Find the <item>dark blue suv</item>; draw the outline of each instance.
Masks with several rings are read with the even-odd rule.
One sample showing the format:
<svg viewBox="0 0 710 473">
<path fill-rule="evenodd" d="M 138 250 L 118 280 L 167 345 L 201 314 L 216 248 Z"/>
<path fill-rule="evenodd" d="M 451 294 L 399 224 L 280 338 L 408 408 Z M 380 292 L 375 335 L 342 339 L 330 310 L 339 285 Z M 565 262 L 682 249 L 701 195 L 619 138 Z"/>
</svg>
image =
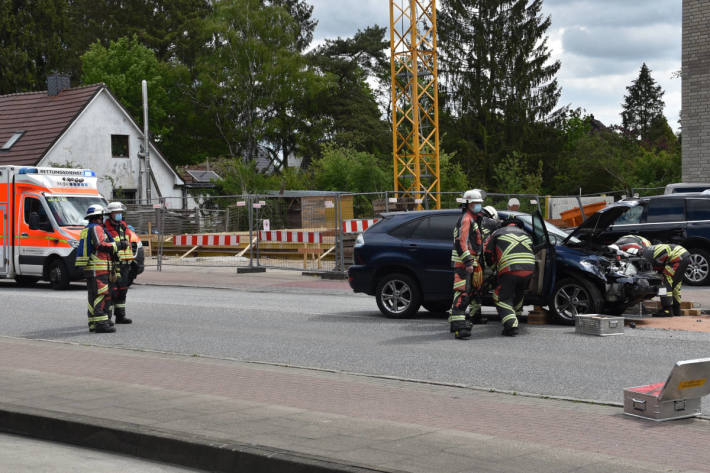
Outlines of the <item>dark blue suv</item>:
<svg viewBox="0 0 710 473">
<path fill-rule="evenodd" d="M 451 304 L 453 275 L 450 261 L 452 246 L 452 231 L 462 210 L 453 210 L 383 213 L 382 220 L 358 237 L 354 250 L 354 264 L 348 270 L 350 284 L 354 291 L 375 296 L 379 310 L 388 317 L 408 317 L 416 313 L 421 306 L 432 312 L 440 313 L 448 310 Z M 619 216 L 613 213 L 608 215 L 602 210 L 583 223 L 579 228 L 588 238 L 582 241 L 544 221 L 538 213 L 531 215 L 515 212 L 499 212 L 501 219 L 513 214 L 522 219 L 533 238 L 537 267 L 525 304 L 545 305 L 549 307 L 558 320 L 564 323 L 573 323 L 576 315 L 582 313 L 598 313 L 621 314 L 627 307 L 657 295 L 661 281 L 641 258 L 628 259 L 609 254 L 606 245 L 592 248 L 588 223 L 594 229 L 598 228 L 600 219 L 614 219 Z M 489 292 L 484 298 L 484 304 L 493 305 Z"/>
</svg>

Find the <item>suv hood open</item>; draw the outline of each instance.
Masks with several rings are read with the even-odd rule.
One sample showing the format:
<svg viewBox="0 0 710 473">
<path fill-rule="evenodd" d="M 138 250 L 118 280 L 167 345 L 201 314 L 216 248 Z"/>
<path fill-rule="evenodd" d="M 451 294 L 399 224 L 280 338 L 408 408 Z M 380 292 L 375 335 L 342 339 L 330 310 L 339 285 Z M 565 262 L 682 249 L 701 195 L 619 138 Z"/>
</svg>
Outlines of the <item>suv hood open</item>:
<svg viewBox="0 0 710 473">
<path fill-rule="evenodd" d="M 586 241 L 595 238 L 610 226 L 622 215 L 630 209 L 639 205 L 639 201 L 633 200 L 631 201 L 620 201 L 610 205 L 596 212 L 579 225 L 575 230 L 571 232 L 563 242 L 565 245 L 571 238 L 575 237 L 581 240 Z"/>
</svg>

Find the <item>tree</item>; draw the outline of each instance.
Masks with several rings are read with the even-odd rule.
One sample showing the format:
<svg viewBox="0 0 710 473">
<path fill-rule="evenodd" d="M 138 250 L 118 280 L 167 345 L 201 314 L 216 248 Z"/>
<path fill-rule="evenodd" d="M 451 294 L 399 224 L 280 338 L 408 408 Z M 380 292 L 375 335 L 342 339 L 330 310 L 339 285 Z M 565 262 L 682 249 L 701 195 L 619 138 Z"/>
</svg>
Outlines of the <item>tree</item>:
<svg viewBox="0 0 710 473">
<path fill-rule="evenodd" d="M 328 118 L 329 126 L 325 135 L 338 146 L 347 147 L 377 155 L 389 163 L 391 159 L 391 127 L 384 121 L 373 92 L 368 83 L 368 78 L 389 75 L 388 59 L 385 53 L 388 43 L 384 36 L 387 29 L 375 26 L 358 31 L 352 38 L 329 40 L 309 54 L 309 60 L 320 73 L 331 76 L 335 86 L 323 91 L 317 102 L 318 113 Z M 312 154 L 316 154 L 318 150 L 312 150 Z"/>
<path fill-rule="evenodd" d="M 549 116 L 555 108 L 560 95 L 560 90 L 555 76 L 560 67 L 559 61 L 551 62 L 545 34 L 550 25 L 550 18 L 541 16 L 542 0 L 443 0 L 439 17 L 441 56 L 443 145 L 448 150 L 456 150 L 468 175 L 481 174 L 490 180 L 493 170 L 492 163 L 514 151 L 523 151 L 531 143 L 540 143 L 540 130 L 535 124 Z"/>
<path fill-rule="evenodd" d="M 627 93 L 624 101 L 622 114 L 622 122 L 624 129 L 637 139 L 646 139 L 649 130 L 654 120 L 659 116 L 663 114 L 664 103 L 662 99 L 664 92 L 651 76 L 651 72 L 645 63 L 643 63 L 638 77 L 631 85 L 626 87 Z"/>
<path fill-rule="evenodd" d="M 66 1 L 56 0 L 18 1 L 0 0 L 0 94 L 41 90 L 45 88 L 47 75 L 52 72 L 71 72 L 79 57 L 69 49 L 65 39 L 68 29 L 68 6 Z"/>
<path fill-rule="evenodd" d="M 288 157 L 298 146 L 297 140 L 300 133 L 315 125 L 298 112 L 300 106 L 325 86 L 323 78 L 308 69 L 305 59 L 298 51 L 298 43 L 302 28 L 283 6 L 266 5 L 260 0 L 234 0 L 216 3 L 214 14 L 206 21 L 204 28 L 212 33 L 206 53 L 198 60 L 198 86 L 196 99 L 211 119 L 223 142 L 226 155 L 250 161 L 268 151 L 278 167 L 287 164 Z"/>
</svg>

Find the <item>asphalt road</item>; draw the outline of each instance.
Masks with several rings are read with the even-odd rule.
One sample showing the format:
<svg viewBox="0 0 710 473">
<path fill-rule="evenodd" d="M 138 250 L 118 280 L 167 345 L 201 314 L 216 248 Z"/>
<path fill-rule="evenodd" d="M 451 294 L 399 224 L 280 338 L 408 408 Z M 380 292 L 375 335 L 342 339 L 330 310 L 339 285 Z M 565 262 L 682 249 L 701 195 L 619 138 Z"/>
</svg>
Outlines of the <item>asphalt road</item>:
<svg viewBox="0 0 710 473">
<path fill-rule="evenodd" d="M 352 294 L 328 294 L 289 292 L 252 292 L 214 289 L 138 286 L 129 290 L 128 313 L 135 321 L 134 325 L 119 326 L 116 334 L 89 334 L 86 324 L 86 291 L 80 286 L 60 293 L 44 287 L 25 289 L 2 283 L 0 287 L 0 335 L 204 355 L 248 361 L 257 361 L 442 382 L 492 389 L 621 403 L 623 388 L 664 381 L 676 360 L 710 357 L 710 334 L 627 328 L 624 336 L 598 337 L 576 335 L 571 327 L 522 325 L 520 336 L 513 339 L 500 336 L 501 325 L 496 320 L 485 326 L 476 326 L 469 341 L 453 340 L 446 321 L 422 311 L 416 319 L 392 320 L 382 317 L 371 297 Z"/>
</svg>

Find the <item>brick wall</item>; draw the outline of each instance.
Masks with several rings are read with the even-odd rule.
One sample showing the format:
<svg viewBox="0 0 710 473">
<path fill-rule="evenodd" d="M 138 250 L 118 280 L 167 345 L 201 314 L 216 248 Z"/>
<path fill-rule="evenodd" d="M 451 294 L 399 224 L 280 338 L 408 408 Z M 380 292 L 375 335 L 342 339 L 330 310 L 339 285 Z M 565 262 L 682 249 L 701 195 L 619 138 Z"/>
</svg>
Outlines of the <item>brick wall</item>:
<svg viewBox="0 0 710 473">
<path fill-rule="evenodd" d="M 710 182 L 710 27 L 710 0 L 683 0 L 682 57 L 682 177 L 684 182 Z"/>
</svg>

